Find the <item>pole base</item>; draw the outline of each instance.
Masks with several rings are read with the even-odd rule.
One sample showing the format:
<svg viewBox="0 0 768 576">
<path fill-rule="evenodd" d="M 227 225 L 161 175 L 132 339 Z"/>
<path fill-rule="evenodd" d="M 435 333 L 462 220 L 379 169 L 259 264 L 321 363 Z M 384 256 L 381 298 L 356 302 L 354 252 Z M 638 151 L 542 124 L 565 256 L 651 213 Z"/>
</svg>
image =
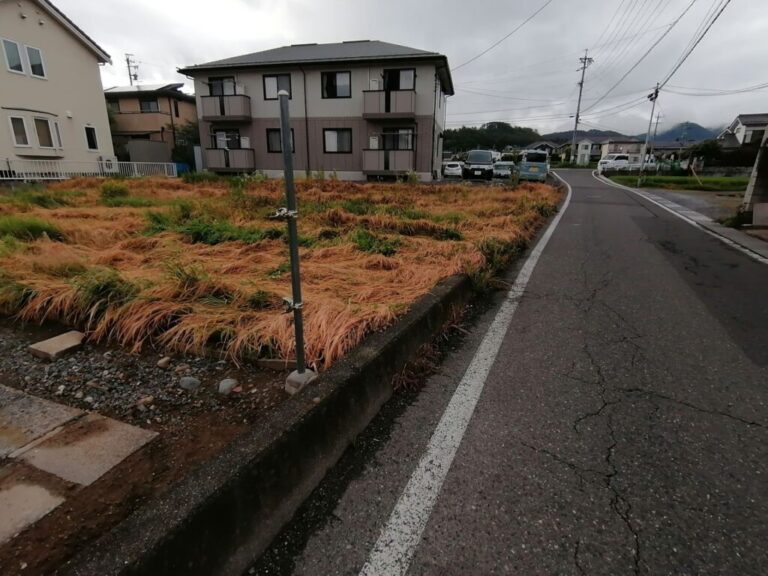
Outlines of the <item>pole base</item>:
<svg viewBox="0 0 768 576">
<path fill-rule="evenodd" d="M 290 373 L 286 379 L 286 381 L 284 389 L 288 394 L 293 395 L 299 392 L 312 382 L 318 378 L 318 374 L 309 369 L 305 369 L 304 373 L 300 373 L 296 370 Z"/>
</svg>

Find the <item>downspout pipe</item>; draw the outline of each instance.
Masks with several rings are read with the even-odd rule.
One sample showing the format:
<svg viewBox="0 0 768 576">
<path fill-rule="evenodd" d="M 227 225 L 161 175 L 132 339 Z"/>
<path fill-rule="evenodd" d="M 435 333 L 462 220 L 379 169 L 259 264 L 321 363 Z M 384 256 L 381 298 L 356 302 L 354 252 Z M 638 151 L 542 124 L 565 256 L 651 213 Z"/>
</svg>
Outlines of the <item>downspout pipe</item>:
<svg viewBox="0 0 768 576">
<path fill-rule="evenodd" d="M 306 73 L 303 67 L 300 67 L 303 77 L 303 90 L 304 112 L 305 135 L 306 157 L 306 174 L 307 178 L 311 178 L 310 155 L 309 130 L 308 124 L 309 122 L 308 112 L 307 93 L 307 88 Z"/>
</svg>

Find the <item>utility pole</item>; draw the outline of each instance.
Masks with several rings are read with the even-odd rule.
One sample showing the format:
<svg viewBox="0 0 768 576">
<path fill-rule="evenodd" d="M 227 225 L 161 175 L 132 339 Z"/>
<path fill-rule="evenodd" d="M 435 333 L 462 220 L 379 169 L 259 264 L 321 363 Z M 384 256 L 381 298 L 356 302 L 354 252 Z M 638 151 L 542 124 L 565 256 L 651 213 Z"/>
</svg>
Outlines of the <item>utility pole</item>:
<svg viewBox="0 0 768 576">
<path fill-rule="evenodd" d="M 138 80 L 138 65 L 133 58 L 134 54 L 126 53 L 125 56 L 130 85 L 133 86 L 133 82 Z"/>
<path fill-rule="evenodd" d="M 656 101 L 658 98 L 660 87 L 658 82 L 653 92 L 647 96 L 652 103 L 652 108 L 648 126 L 646 133 L 646 138 L 642 153 L 641 166 L 637 187 L 641 187 L 646 161 L 646 157 L 648 153 L 649 149 L 648 150 L 651 128 L 653 122 L 653 118 L 655 113 Z"/>
<path fill-rule="evenodd" d="M 579 83 L 579 92 L 575 122 L 572 139 L 571 156 L 571 163 L 575 163 L 577 161 L 576 150 L 576 141 L 580 115 L 580 110 L 584 83 L 585 73 L 588 66 L 592 64 L 594 60 L 588 57 L 588 50 L 585 50 L 585 57 L 580 58 L 581 66 L 579 70 L 581 71 L 581 79 Z"/>
<path fill-rule="evenodd" d="M 653 150 L 657 136 L 657 134 L 659 123 L 661 113 L 657 113 L 656 116 L 656 120 L 654 129 L 653 138 L 651 142 L 651 152 L 652 154 Z"/>
</svg>

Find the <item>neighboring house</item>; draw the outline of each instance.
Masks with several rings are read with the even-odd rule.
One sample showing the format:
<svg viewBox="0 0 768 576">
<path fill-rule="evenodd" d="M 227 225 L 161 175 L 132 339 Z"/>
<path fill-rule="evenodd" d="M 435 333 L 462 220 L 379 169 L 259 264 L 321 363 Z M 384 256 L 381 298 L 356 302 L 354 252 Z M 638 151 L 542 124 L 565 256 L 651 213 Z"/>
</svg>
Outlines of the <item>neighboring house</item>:
<svg viewBox="0 0 768 576">
<path fill-rule="evenodd" d="M 545 151 L 551 155 L 560 145 L 554 142 L 550 141 L 537 141 L 525 147 L 525 149 L 530 150 L 536 150 Z"/>
<path fill-rule="evenodd" d="M 110 62 L 110 56 L 50 2 L 26 0 L 0 0 L 0 115 L 0 171 L 10 171 L 12 161 L 25 160 L 96 161 L 114 158 L 107 113 L 98 65 Z"/>
<path fill-rule="evenodd" d="M 576 165 L 587 165 L 591 162 L 598 162 L 601 156 L 601 144 L 590 139 L 585 138 L 577 141 L 577 148 Z"/>
<path fill-rule="evenodd" d="M 761 113 L 759 114 L 741 114 L 737 116 L 729 126 L 719 134 L 717 139 L 724 148 L 733 148 L 751 144 L 757 146 L 761 143 L 768 127 L 768 113 Z"/>
<path fill-rule="evenodd" d="M 178 71 L 194 78 L 205 168 L 217 172 L 236 172 L 261 170 L 270 176 L 281 176 L 283 163 L 281 150 L 278 91 L 289 91 L 294 170 L 335 172 L 339 178 L 358 180 L 399 175 L 414 170 L 423 181 L 440 178 L 442 154 L 442 134 L 445 125 L 446 97 L 455 93 L 446 57 L 440 54 L 378 41 L 353 41 L 344 43 L 293 45 L 184 68 Z"/>
<path fill-rule="evenodd" d="M 105 96 L 112 119 L 112 137 L 116 153 L 123 160 L 138 162 L 170 162 L 172 151 L 176 144 L 177 129 L 184 124 L 197 121 L 197 115 L 194 96 L 181 92 L 182 83 L 113 87 L 104 91 Z"/>
<path fill-rule="evenodd" d="M 628 155 L 630 163 L 640 163 L 643 154 L 644 142 L 636 140 L 613 140 L 609 139 L 602 142 L 601 145 L 601 158 L 609 154 L 614 154 L 619 153 Z"/>
<path fill-rule="evenodd" d="M 651 143 L 650 147 L 652 154 L 658 159 L 662 159 L 679 160 L 683 152 L 692 147 L 700 143 L 699 141 L 683 141 L 675 140 L 673 141 L 656 141 Z"/>
</svg>

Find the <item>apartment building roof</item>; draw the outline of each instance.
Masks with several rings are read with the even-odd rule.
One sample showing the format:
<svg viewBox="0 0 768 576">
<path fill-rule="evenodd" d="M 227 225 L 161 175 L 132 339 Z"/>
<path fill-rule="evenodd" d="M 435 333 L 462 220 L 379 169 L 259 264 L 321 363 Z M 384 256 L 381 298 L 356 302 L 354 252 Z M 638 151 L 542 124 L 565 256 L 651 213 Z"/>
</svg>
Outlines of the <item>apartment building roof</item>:
<svg viewBox="0 0 768 576">
<path fill-rule="evenodd" d="M 109 88 L 104 90 L 106 96 L 128 96 L 149 95 L 168 95 L 183 100 L 194 101 L 194 95 L 184 93 L 179 90 L 185 85 L 182 83 L 170 83 L 168 84 L 151 84 L 127 86 L 118 86 Z"/>
<path fill-rule="evenodd" d="M 452 80 L 446 57 L 441 54 L 385 42 L 368 40 L 324 44 L 296 44 L 194 65 L 178 69 L 179 74 L 192 74 L 198 71 L 205 71 L 226 68 L 300 66 L 306 64 L 337 64 L 343 62 L 356 62 L 360 63 L 393 60 L 436 60 L 438 72 L 444 92 L 451 95 L 454 93 Z"/>
</svg>

